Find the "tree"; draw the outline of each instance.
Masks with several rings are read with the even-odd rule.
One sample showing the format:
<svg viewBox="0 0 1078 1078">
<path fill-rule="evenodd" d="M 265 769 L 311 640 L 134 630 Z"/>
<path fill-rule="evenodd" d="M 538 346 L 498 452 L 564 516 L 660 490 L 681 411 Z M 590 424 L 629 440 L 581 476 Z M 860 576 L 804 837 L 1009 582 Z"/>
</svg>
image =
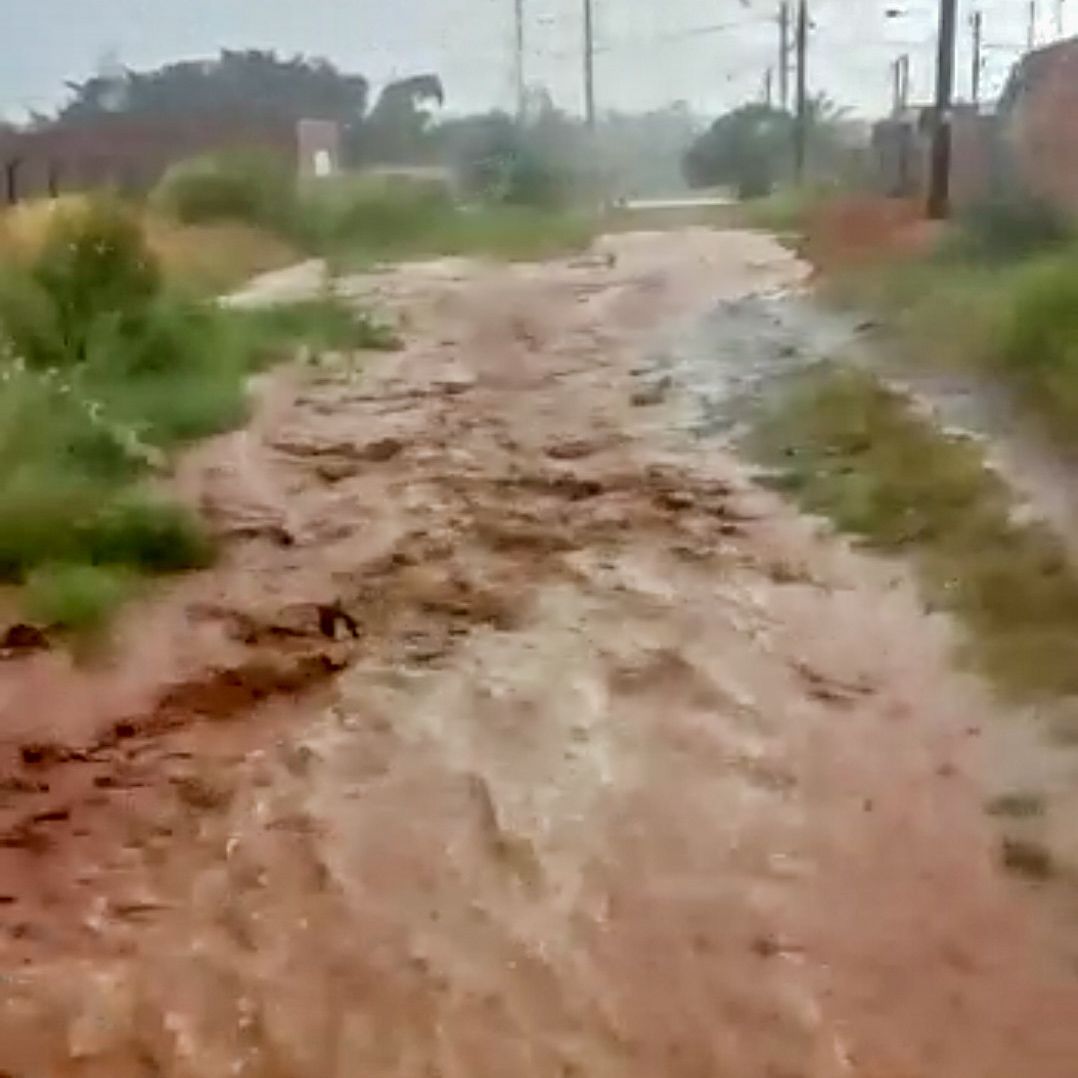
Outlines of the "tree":
<svg viewBox="0 0 1078 1078">
<path fill-rule="evenodd" d="M 762 104 L 750 104 L 738 108 L 721 117 L 693 143 L 684 156 L 683 168 L 687 182 L 694 187 L 732 185 L 743 198 L 765 195 L 771 191 L 786 167 L 792 143 L 793 118 L 787 112 Z"/>
<path fill-rule="evenodd" d="M 436 134 L 440 158 L 455 170 L 466 193 L 489 202 L 548 207 L 559 205 L 567 199 L 574 181 L 575 148 L 578 132 L 571 122 L 557 114 L 547 114 L 523 124 L 504 113 L 494 112 L 449 121 L 439 127 Z"/>
<path fill-rule="evenodd" d="M 434 74 L 424 74 L 389 83 L 384 89 L 358 135 L 357 144 L 358 156 L 365 161 L 411 163 L 424 159 L 432 148 L 429 132 L 433 112 L 428 106 L 440 106 L 444 104 L 445 95 L 441 80 Z"/>
<path fill-rule="evenodd" d="M 742 199 L 766 195 L 789 173 L 795 120 L 788 112 L 757 103 L 742 106 L 722 116 L 694 142 L 683 158 L 683 172 L 691 187 L 733 186 Z M 830 179 L 841 171 L 844 155 L 841 131 L 847 112 L 822 94 L 809 100 L 807 109 L 809 169 L 816 179 Z"/>
<path fill-rule="evenodd" d="M 368 82 L 363 76 L 343 74 L 328 61 L 297 56 L 284 60 L 269 50 L 224 51 L 215 60 L 178 62 L 151 72 L 120 71 L 100 73 L 83 82 L 68 82 L 72 97 L 58 114 L 59 121 L 78 121 L 110 114 L 149 118 L 256 111 L 297 120 L 305 118 L 335 120 L 347 128 L 362 121 L 368 101 Z"/>
</svg>

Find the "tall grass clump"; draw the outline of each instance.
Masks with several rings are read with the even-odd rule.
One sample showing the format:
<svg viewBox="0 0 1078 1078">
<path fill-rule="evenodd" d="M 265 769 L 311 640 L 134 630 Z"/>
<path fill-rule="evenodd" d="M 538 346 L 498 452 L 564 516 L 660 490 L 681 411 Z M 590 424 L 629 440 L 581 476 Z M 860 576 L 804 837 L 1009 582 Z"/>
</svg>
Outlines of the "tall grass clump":
<svg viewBox="0 0 1078 1078">
<path fill-rule="evenodd" d="M 443 183 L 420 180 L 357 176 L 319 183 L 305 190 L 303 217 L 313 246 L 340 264 L 359 267 L 379 262 L 449 255 L 488 257 L 509 261 L 539 259 L 586 248 L 594 236 L 595 224 L 584 214 L 501 201 L 454 202 Z"/>
<path fill-rule="evenodd" d="M 172 296 L 136 222 L 114 201 L 94 201 L 55 216 L 34 257 L 0 271 L 0 579 L 13 582 L 36 579 L 37 608 L 63 607 L 62 593 L 70 586 L 73 613 L 57 622 L 91 620 L 91 608 L 108 606 L 121 592 L 116 580 L 131 572 L 168 572 L 205 564 L 212 552 L 197 520 L 188 510 L 144 489 L 143 481 L 165 462 L 165 453 L 174 444 L 228 428 L 244 416 L 244 379 L 250 364 L 250 338 L 216 307 Z M 45 566 L 64 567 L 48 576 L 47 587 L 36 574 Z"/>
<path fill-rule="evenodd" d="M 999 363 L 1026 396 L 1046 414 L 1062 431 L 1074 436 L 1078 419 L 1078 253 L 1069 252 L 1064 255 L 1031 262 L 1015 274 L 999 340 Z"/>
<path fill-rule="evenodd" d="M 241 222 L 291 234 L 298 226 L 299 206 L 295 180 L 286 161 L 272 154 L 253 151 L 232 151 L 208 155 L 177 164 L 167 172 L 151 195 L 150 204 L 157 211 L 184 224 L 197 225 L 220 222 Z"/>
<path fill-rule="evenodd" d="M 978 202 L 960 211 L 956 221 L 956 227 L 945 242 L 941 253 L 951 258 L 974 263 L 1005 264 L 1063 248 L 1076 239 L 1073 224 L 1067 215 L 1048 201 L 1034 196 L 1014 193 L 998 195 Z"/>
</svg>

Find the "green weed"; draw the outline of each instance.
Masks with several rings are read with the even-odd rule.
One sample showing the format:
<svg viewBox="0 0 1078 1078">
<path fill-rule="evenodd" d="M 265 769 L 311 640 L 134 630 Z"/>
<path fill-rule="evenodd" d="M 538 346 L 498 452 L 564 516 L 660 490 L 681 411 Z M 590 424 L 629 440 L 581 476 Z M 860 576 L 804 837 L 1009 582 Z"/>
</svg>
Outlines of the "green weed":
<svg viewBox="0 0 1078 1078">
<path fill-rule="evenodd" d="M 270 153 L 245 151 L 214 154 L 182 162 L 169 170 L 151 195 L 150 204 L 155 210 L 184 224 L 203 224 L 228 221 L 268 227 L 281 232 L 291 232 L 299 226 L 300 211 L 295 182 L 285 161 Z"/>
<path fill-rule="evenodd" d="M 39 623 L 81 633 L 100 631 L 119 607 L 129 598 L 134 589 L 134 582 L 129 573 L 99 566 L 58 564 L 41 567 L 30 574 L 26 587 L 24 602 L 28 616 Z"/>
<path fill-rule="evenodd" d="M 394 350 L 400 346 L 400 341 L 393 329 L 331 293 L 327 293 L 313 299 L 234 311 L 233 316 L 240 330 L 248 334 L 256 352 L 270 356 L 277 350 L 304 345 L 316 351 Z"/>
</svg>

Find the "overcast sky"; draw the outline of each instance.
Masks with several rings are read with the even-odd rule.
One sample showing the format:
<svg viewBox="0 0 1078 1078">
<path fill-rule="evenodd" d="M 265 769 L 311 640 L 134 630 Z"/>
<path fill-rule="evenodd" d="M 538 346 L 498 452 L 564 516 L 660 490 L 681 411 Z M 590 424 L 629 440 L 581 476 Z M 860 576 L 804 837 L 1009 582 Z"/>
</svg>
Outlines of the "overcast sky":
<svg viewBox="0 0 1078 1078">
<path fill-rule="evenodd" d="M 90 75 L 109 54 L 132 69 L 152 67 L 171 60 L 211 55 L 221 48 L 261 47 L 326 57 L 379 83 L 398 75 L 434 70 L 443 76 L 454 112 L 511 103 L 512 0 L 0 0 L 0 112 L 20 119 L 28 108 L 47 109 L 62 99 L 64 80 Z M 767 66 L 777 63 L 776 0 L 596 0 L 598 90 L 601 107 L 637 110 L 686 99 L 697 111 L 710 114 L 759 92 Z M 814 0 L 810 85 L 867 115 L 885 108 L 890 96 L 888 64 L 900 51 L 912 52 L 914 98 L 925 99 L 931 91 L 936 0 Z M 563 108 L 580 108 L 580 0 L 526 0 L 529 81 L 546 85 Z M 975 6 L 985 12 L 986 93 L 997 90 L 1026 35 L 1028 0 L 960 0 L 962 37 L 958 90 L 968 94 L 970 75 L 968 18 Z M 1039 0 L 1041 42 L 1054 38 L 1057 0 Z M 1078 33 L 1078 0 L 1064 0 L 1066 30 Z M 883 12 L 897 7 L 905 14 L 887 20 Z"/>
</svg>

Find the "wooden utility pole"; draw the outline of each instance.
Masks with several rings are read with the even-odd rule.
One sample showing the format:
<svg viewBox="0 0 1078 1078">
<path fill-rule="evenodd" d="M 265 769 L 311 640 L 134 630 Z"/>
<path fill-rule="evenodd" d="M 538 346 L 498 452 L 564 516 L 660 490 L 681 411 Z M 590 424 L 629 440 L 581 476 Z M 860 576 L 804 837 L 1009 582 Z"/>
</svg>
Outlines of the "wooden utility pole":
<svg viewBox="0 0 1078 1078">
<path fill-rule="evenodd" d="M 790 12 L 789 0 L 782 0 L 779 11 L 779 90 L 780 106 L 784 112 L 789 108 L 789 62 L 790 50 L 789 46 Z"/>
<path fill-rule="evenodd" d="M 768 67 L 765 73 L 763 88 L 763 101 L 769 109 L 773 107 L 773 82 L 774 72 L 773 68 Z"/>
<path fill-rule="evenodd" d="M 905 111 L 908 105 L 909 99 L 910 71 L 910 59 L 909 54 L 900 54 L 892 64 L 893 82 L 893 110 L 897 114 Z"/>
<path fill-rule="evenodd" d="M 807 61 L 808 12 L 807 0 L 798 0 L 798 7 L 796 31 L 796 100 L 794 166 L 795 182 L 800 185 L 804 183 L 808 132 Z"/>
<path fill-rule="evenodd" d="M 1036 44 L 1037 16 L 1037 5 L 1036 0 L 1029 0 L 1028 13 L 1027 51 L 1034 51 Z"/>
<path fill-rule="evenodd" d="M 983 31 L 983 13 L 978 10 L 972 14 L 972 60 L 971 83 L 971 99 L 974 105 L 979 105 L 981 92 L 981 79 L 983 67 L 982 49 Z"/>
<path fill-rule="evenodd" d="M 1065 32 L 1064 5 L 1064 0 L 1056 0 L 1056 27 L 1057 37 L 1062 38 Z"/>
<path fill-rule="evenodd" d="M 514 0 L 514 15 L 515 19 L 514 32 L 514 79 L 516 99 L 517 117 L 518 121 L 523 121 L 525 117 L 526 105 L 525 48 L 524 9 L 524 0 Z"/>
<path fill-rule="evenodd" d="M 594 129 L 596 121 L 596 109 L 594 67 L 595 50 L 594 45 L 594 21 L 593 0 L 583 0 L 584 28 L 584 78 L 585 120 L 589 129 Z"/>
<path fill-rule="evenodd" d="M 942 219 L 948 216 L 950 208 L 951 138 L 951 114 L 954 84 L 954 67 L 956 43 L 957 0 L 940 0 L 940 16 L 937 67 L 936 101 L 934 109 L 928 214 L 932 219 Z"/>
</svg>

